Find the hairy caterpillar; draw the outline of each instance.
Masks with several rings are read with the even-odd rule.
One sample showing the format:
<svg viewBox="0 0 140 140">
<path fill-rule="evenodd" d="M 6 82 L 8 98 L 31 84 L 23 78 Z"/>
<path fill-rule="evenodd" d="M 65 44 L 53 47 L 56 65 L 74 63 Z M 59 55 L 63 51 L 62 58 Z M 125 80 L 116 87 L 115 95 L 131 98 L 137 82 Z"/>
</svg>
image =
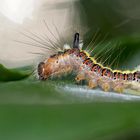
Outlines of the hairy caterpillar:
<svg viewBox="0 0 140 140">
<path fill-rule="evenodd" d="M 104 90 L 105 91 L 110 91 L 112 90 L 116 92 L 122 93 L 124 89 L 131 88 L 129 89 L 134 89 L 138 91 L 140 91 L 140 71 L 136 70 L 132 71 L 128 71 L 112 70 L 111 68 L 105 67 L 101 64 L 96 62 L 96 60 L 89 55 L 86 51 L 82 50 L 82 48 L 79 42 L 79 33 L 75 33 L 74 38 L 73 44 L 72 48 L 68 47 L 65 47 L 63 52 L 58 52 L 57 54 L 51 55 L 48 59 L 43 62 L 40 62 L 38 66 L 38 71 L 39 79 L 41 80 L 45 80 L 49 78 L 50 77 L 63 75 L 64 73 L 68 73 L 73 71 L 77 73 L 76 80 L 78 82 L 83 80 L 87 81 L 89 88 L 95 88 L 98 86 Z"/>
</svg>

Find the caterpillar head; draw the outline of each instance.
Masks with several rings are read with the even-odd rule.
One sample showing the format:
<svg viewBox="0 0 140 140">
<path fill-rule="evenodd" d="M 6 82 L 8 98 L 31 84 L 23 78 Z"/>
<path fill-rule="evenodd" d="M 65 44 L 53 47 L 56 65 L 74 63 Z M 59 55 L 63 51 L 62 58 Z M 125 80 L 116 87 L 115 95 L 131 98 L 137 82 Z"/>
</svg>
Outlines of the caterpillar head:
<svg viewBox="0 0 140 140">
<path fill-rule="evenodd" d="M 46 60 L 48 61 L 40 62 L 38 66 L 38 71 L 39 79 L 42 80 L 48 79 L 49 77 L 54 75 L 55 73 L 59 71 L 60 67 L 61 62 L 60 64 L 60 58 L 59 57 L 61 56 L 55 55 L 51 56 Z"/>
<path fill-rule="evenodd" d="M 65 51 L 51 56 L 46 60 L 44 62 L 40 62 L 38 66 L 38 71 L 39 79 L 41 80 L 45 80 L 52 76 L 61 75 L 63 73 L 71 71 L 72 68 L 71 67 L 68 61 L 69 61 L 68 57 L 70 48 L 69 49 L 68 45 L 64 45 L 64 49 Z M 74 38 L 73 44 L 73 48 L 70 49 L 73 49 L 78 48 L 78 50 L 80 46 L 79 43 L 79 33 L 75 33 Z"/>
</svg>

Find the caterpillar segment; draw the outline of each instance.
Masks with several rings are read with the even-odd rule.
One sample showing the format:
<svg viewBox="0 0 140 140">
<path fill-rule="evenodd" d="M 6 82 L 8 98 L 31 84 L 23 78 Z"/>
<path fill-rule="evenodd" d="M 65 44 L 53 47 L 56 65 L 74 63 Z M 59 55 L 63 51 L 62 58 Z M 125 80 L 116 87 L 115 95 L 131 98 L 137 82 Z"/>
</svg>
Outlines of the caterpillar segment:
<svg viewBox="0 0 140 140">
<path fill-rule="evenodd" d="M 86 56 L 83 56 L 84 53 L 82 53 L 82 58 L 86 58 L 81 66 L 80 71 L 82 71 L 82 73 L 78 74 L 76 78 L 77 81 L 84 80 L 88 81 L 88 84 L 89 88 L 94 88 L 98 86 L 103 89 L 103 90 L 107 92 L 108 91 L 114 90 L 116 92 L 122 93 L 125 88 L 132 88 L 132 83 L 140 83 L 139 78 L 140 80 L 140 73 L 137 71 L 133 72 L 123 71 L 125 72 L 115 70 L 113 71 L 112 69 L 105 67 L 104 67 L 100 64 L 94 62 L 96 61 L 92 61 L 92 59 L 88 57 L 87 59 Z"/>
<path fill-rule="evenodd" d="M 93 89 L 94 88 L 99 87 L 105 91 L 107 92 L 110 91 L 114 91 L 119 93 L 123 93 L 124 89 L 130 88 L 133 89 L 140 91 L 140 71 L 126 71 L 112 70 L 111 68 L 105 67 L 99 63 L 97 63 L 95 59 L 91 57 L 90 56 L 87 52 L 79 48 L 79 33 L 74 34 L 74 39 L 72 48 L 64 50 L 65 51 L 51 56 L 46 60 L 38 65 L 38 71 L 39 79 L 42 80 L 46 80 L 51 77 L 58 77 L 65 74 L 69 73 L 74 72 L 77 74 L 76 79 L 75 77 L 76 82 L 85 81 L 87 81 L 88 85 L 88 87 Z"/>
</svg>

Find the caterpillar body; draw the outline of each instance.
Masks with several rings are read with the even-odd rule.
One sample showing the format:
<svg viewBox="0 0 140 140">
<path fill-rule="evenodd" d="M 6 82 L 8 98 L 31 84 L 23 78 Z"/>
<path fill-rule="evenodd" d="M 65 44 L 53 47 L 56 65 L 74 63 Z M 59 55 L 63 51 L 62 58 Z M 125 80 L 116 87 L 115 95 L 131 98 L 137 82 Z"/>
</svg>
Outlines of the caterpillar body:
<svg viewBox="0 0 140 140">
<path fill-rule="evenodd" d="M 72 48 L 68 48 L 63 51 L 64 52 L 59 52 L 56 54 L 52 55 L 47 59 L 43 62 L 40 62 L 38 66 L 38 71 L 39 79 L 42 80 L 46 80 L 51 77 L 64 75 L 66 73 L 71 73 L 72 71 L 76 72 L 77 75 L 75 79 L 78 83 L 79 82 L 83 80 L 87 81 L 89 88 L 94 88 L 99 87 L 105 91 L 112 91 L 112 90 L 116 92 L 121 93 L 127 88 L 134 89 L 138 91 L 140 91 L 140 71 L 136 70 L 132 71 L 128 71 L 112 70 L 111 68 L 105 67 L 101 64 L 96 62 L 96 60 L 92 57 L 85 51 L 81 48 L 79 41 L 79 33 L 75 33 L 74 38 L 73 44 Z"/>
</svg>

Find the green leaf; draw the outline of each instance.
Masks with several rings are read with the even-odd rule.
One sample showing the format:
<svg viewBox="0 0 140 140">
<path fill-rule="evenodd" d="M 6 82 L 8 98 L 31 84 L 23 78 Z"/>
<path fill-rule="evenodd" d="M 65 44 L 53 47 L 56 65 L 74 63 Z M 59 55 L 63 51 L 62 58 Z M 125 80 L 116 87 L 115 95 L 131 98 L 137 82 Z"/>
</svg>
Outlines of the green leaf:
<svg viewBox="0 0 140 140">
<path fill-rule="evenodd" d="M 29 69 L 25 68 L 27 69 L 21 68 L 23 69 L 8 69 L 1 64 L 0 65 L 0 81 L 3 82 L 12 81 L 21 80 L 26 78 L 30 76 L 32 72 L 31 68 Z"/>
</svg>

